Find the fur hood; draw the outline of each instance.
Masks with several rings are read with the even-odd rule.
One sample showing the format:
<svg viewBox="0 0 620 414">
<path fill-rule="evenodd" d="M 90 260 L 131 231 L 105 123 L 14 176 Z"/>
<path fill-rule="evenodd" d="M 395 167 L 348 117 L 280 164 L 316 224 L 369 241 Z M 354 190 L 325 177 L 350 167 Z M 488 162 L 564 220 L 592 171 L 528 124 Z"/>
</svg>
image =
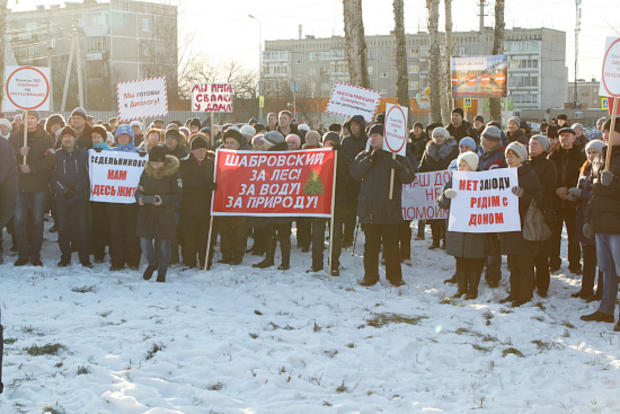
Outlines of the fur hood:
<svg viewBox="0 0 620 414">
<path fill-rule="evenodd" d="M 162 168 L 156 170 L 152 168 L 150 162 L 147 162 L 145 166 L 145 173 L 150 177 L 157 179 L 168 177 L 174 175 L 178 171 L 179 167 L 179 160 L 175 157 L 171 155 L 166 155 L 164 165 Z"/>
</svg>

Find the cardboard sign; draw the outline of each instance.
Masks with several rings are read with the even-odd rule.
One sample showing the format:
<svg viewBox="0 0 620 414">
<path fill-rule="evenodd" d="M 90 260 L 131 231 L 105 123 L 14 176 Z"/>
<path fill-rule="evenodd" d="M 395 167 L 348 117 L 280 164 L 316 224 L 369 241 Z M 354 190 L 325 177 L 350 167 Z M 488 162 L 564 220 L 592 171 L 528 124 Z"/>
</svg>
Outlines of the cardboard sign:
<svg viewBox="0 0 620 414">
<path fill-rule="evenodd" d="M 45 111 L 49 110 L 49 101 L 51 86 L 50 70 L 46 67 L 21 66 L 7 66 L 5 69 L 2 111 L 8 112 L 12 112 L 20 110 L 29 111 Z"/>
<path fill-rule="evenodd" d="M 405 156 L 406 154 L 406 144 L 408 139 L 407 116 L 408 108 L 388 103 L 386 106 L 386 113 L 384 127 L 384 136 L 383 149 L 394 154 Z"/>
<path fill-rule="evenodd" d="M 231 84 L 223 83 L 203 83 L 201 84 L 193 84 L 191 92 L 191 104 L 192 112 L 205 112 L 228 113 L 233 113 L 233 90 Z"/>
<path fill-rule="evenodd" d="M 371 122 L 374 118 L 375 113 L 381 97 L 379 92 L 374 91 L 360 87 L 338 82 L 333 87 L 331 96 L 325 111 L 329 113 L 351 117 L 355 115 L 362 115 L 367 122 Z"/>
<path fill-rule="evenodd" d="M 501 55 L 478 56 L 466 57 L 451 57 L 452 97 L 472 97 L 476 98 L 493 97 L 501 97 L 506 96 L 507 90 L 507 72 L 508 62 L 507 55 Z"/>
<path fill-rule="evenodd" d="M 216 153 L 214 178 L 218 188 L 213 192 L 212 211 L 213 216 L 268 216 L 291 217 L 331 217 L 335 152 L 329 149 L 319 149 L 296 151 L 269 152 L 251 151 L 237 151 L 218 149 Z"/>
<path fill-rule="evenodd" d="M 617 38 L 609 37 L 606 40 L 606 44 L 603 61 L 602 69 L 602 73 L 599 91 L 599 96 L 616 97 L 616 98 L 620 97 L 620 37 Z"/>
<path fill-rule="evenodd" d="M 165 76 L 117 83 L 117 102 L 118 106 L 119 120 L 123 122 L 127 122 L 132 120 L 166 116 L 168 112 L 167 87 Z"/>
<path fill-rule="evenodd" d="M 517 168 L 502 168 L 487 171 L 475 172 L 453 171 L 452 176 L 452 188 L 457 191 L 457 196 L 451 200 L 451 204 L 449 216 L 448 230 L 467 233 L 496 233 L 516 231 L 521 231 L 521 225 L 519 213 L 519 198 L 511 192 L 512 187 L 518 186 Z"/>
<path fill-rule="evenodd" d="M 401 197 L 402 215 L 403 220 L 417 220 L 444 219 L 448 218 L 448 211 L 437 206 L 436 202 L 442 191 L 445 185 L 450 179 L 452 172 L 447 170 L 422 173 L 416 173 L 414 180 L 411 184 L 403 185 Z"/>
<path fill-rule="evenodd" d="M 90 201 L 98 202 L 130 204 L 136 203 L 135 196 L 135 192 L 139 184 L 140 177 L 148 160 L 148 156 L 141 156 L 137 153 L 124 152 L 118 151 L 108 151 L 108 150 L 97 152 L 91 148 L 89 155 Z"/>
</svg>

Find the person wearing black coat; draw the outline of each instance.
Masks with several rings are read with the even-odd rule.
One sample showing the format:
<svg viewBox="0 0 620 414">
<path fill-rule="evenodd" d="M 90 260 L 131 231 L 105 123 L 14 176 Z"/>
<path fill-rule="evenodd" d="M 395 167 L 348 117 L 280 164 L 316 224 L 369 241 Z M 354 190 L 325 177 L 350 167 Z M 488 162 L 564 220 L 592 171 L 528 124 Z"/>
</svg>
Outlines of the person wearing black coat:
<svg viewBox="0 0 620 414">
<path fill-rule="evenodd" d="M 362 115 L 355 115 L 347 122 L 350 128 L 351 134 L 343 138 L 341 142 L 340 162 L 343 162 L 348 171 L 358 154 L 365 150 L 368 137 L 365 132 L 366 122 Z M 349 177 L 348 181 L 344 187 L 344 191 L 348 192 L 344 225 L 343 240 L 343 247 L 348 247 L 352 245 L 353 241 L 353 236 L 356 224 L 356 212 L 360 187 L 359 183 L 353 177 Z"/>
<path fill-rule="evenodd" d="M 555 163 L 547 158 L 548 153 L 550 150 L 550 142 L 547 137 L 540 135 L 533 135 L 529 142 L 529 150 L 530 164 L 534 170 L 542 186 L 543 196 L 543 201 L 542 205 L 538 206 L 543 213 L 546 222 L 551 228 L 555 220 L 555 216 L 554 201 L 557 177 Z M 552 249 L 552 238 L 539 242 L 539 252 L 535 259 L 535 283 L 538 294 L 542 297 L 546 297 L 548 291 L 550 280 L 549 262 Z"/>
<path fill-rule="evenodd" d="M 30 261 L 32 265 L 42 266 L 40 253 L 43 237 L 44 216 L 47 205 L 47 199 L 49 188 L 49 174 L 54 164 L 53 149 L 53 141 L 38 123 L 38 114 L 31 110 L 26 121 L 27 135 L 27 146 L 24 147 L 23 136 L 23 129 L 15 130 L 9 140 L 17 157 L 16 159 L 19 171 L 17 201 L 14 222 L 15 237 L 19 255 L 14 266 L 24 266 Z"/>
<path fill-rule="evenodd" d="M 414 178 L 414 170 L 407 158 L 399 156 L 395 159 L 387 152 L 382 149 L 383 141 L 383 124 L 375 124 L 369 129 L 370 143 L 369 150 L 361 152 L 356 158 L 350 169 L 351 176 L 361 183 L 358 204 L 358 215 L 365 234 L 364 265 L 364 279 L 359 283 L 363 286 L 373 286 L 379 279 L 378 264 L 379 252 L 382 241 L 384 246 L 383 251 L 386 262 L 386 278 L 394 287 L 403 285 L 402 275 L 397 243 L 398 229 L 402 219 L 401 204 L 402 185 L 411 183 Z M 393 198 L 389 199 L 391 172 L 395 169 L 393 191 Z"/>
<path fill-rule="evenodd" d="M 165 143 L 164 147 L 166 151 L 166 155 L 174 156 L 179 161 L 184 158 L 187 157 L 188 153 L 187 147 L 180 141 L 184 140 L 184 136 L 176 129 L 170 128 L 165 131 Z M 171 243 L 171 249 L 172 253 L 170 263 L 175 264 L 179 263 L 179 245 L 178 240 L 182 240 L 183 238 L 181 225 L 179 224 L 177 228 L 176 236 Z"/>
<path fill-rule="evenodd" d="M 88 225 L 88 210 L 89 190 L 90 186 L 88 164 L 88 151 L 77 146 L 77 137 L 75 131 L 69 125 L 62 129 L 60 135 L 62 147 L 55 154 L 55 167 L 51 175 L 50 181 L 55 194 L 58 234 L 58 240 L 61 256 L 58 266 L 63 267 L 69 266 L 71 262 L 71 256 L 73 249 L 77 249 L 81 266 L 92 268 L 89 257 L 90 251 Z"/>
<path fill-rule="evenodd" d="M 499 233 L 501 253 L 508 255 L 508 262 L 510 270 L 510 295 L 500 301 L 500 303 L 512 302 L 512 307 L 518 307 L 530 301 L 533 297 L 534 283 L 534 259 L 537 254 L 537 242 L 524 239 L 522 232 L 525 225 L 526 214 L 532 200 L 539 206 L 543 204 L 542 188 L 534 169 L 527 163 L 528 157 L 526 146 L 518 142 L 513 142 L 506 147 L 506 161 L 509 168 L 518 168 L 518 187 L 512 187 L 513 193 L 519 197 L 519 212 L 521 223 L 521 231 Z"/>
<path fill-rule="evenodd" d="M 190 155 L 180 161 L 180 172 L 183 182 L 183 194 L 181 204 L 181 213 L 180 218 L 183 229 L 183 259 L 185 267 L 192 268 L 196 266 L 198 257 L 198 262 L 203 269 L 205 262 L 210 218 L 211 198 L 212 192 L 215 188 L 213 177 L 214 161 L 214 153 L 208 150 L 208 140 L 203 134 L 197 134 L 190 143 L 191 148 Z M 210 263 L 212 254 L 210 251 L 209 258 Z"/>
<path fill-rule="evenodd" d="M 18 177 L 17 166 L 13 149 L 7 140 L 0 138 L 0 232 L 8 223 L 15 213 L 17 192 L 17 183 Z M 3 261 L 0 248 L 0 265 Z M 1 245 L 1 237 L 0 242 Z"/>
<path fill-rule="evenodd" d="M 410 151 L 415 157 L 416 161 L 414 165 L 417 166 L 419 161 L 421 159 L 427 144 L 429 140 L 428 135 L 424 131 L 422 123 L 416 122 L 413 129 L 409 132 L 409 139 L 408 146 Z M 425 220 L 418 220 L 416 240 L 424 240 L 424 234 Z"/>
<path fill-rule="evenodd" d="M 603 140 L 608 143 L 603 152 L 601 160 L 593 168 L 592 175 L 594 179 L 591 199 L 586 212 L 586 223 L 583 228 L 584 235 L 590 237 L 594 235 L 596 241 L 597 257 L 598 264 L 603 273 L 603 290 L 602 299 L 597 311 L 592 314 L 582 316 L 581 320 L 614 322 L 614 310 L 618 293 L 618 281 L 620 274 L 620 214 L 618 214 L 620 203 L 620 117 L 616 117 L 615 129 L 611 131 L 611 119 L 607 120 L 603 126 Z M 607 152 L 611 146 L 610 163 L 604 168 Z M 620 305 L 619 308 L 619 322 L 614 326 L 614 331 L 620 332 Z"/>
<path fill-rule="evenodd" d="M 527 147 L 529 145 L 529 141 L 527 135 L 520 128 L 521 123 L 519 118 L 513 115 L 508 121 L 508 126 L 506 132 L 506 137 L 507 143 L 515 142 L 519 142 Z"/>
<path fill-rule="evenodd" d="M 576 235 L 576 203 L 568 200 L 568 189 L 577 185 L 580 169 L 586 159 L 581 149 L 575 146 L 575 132 L 569 128 L 563 128 L 559 131 L 560 139 L 560 146 L 551 153 L 548 157 L 555 163 L 558 176 L 555 193 L 555 207 L 557 214 L 557 218 L 552 229 L 551 272 L 556 271 L 561 267 L 560 248 L 563 224 L 565 224 L 568 237 L 568 252 L 569 270 L 575 274 L 581 274 L 580 247 Z"/>
<path fill-rule="evenodd" d="M 437 127 L 432 131 L 432 140 L 427 143 L 425 150 L 419 162 L 418 172 L 440 171 L 448 169 L 449 164 L 459 156 L 459 147 L 457 141 L 451 138 L 450 134 L 445 128 Z M 438 248 L 442 239 L 445 241 L 445 237 L 446 219 L 436 219 L 430 221 L 433 241 L 430 249 Z"/>
<path fill-rule="evenodd" d="M 148 265 L 143 275 L 143 280 L 149 280 L 156 269 L 158 271 L 157 282 L 164 282 L 171 256 L 171 242 L 175 239 L 176 231 L 176 206 L 181 198 L 180 178 L 178 173 L 179 161 L 175 156 L 167 155 L 164 147 L 156 146 L 149 152 L 149 159 L 141 176 L 139 186 L 134 195 L 139 206 L 136 234 L 140 239 L 140 244 L 143 254 L 148 261 Z M 159 251 L 156 255 L 153 243 Z"/>
<path fill-rule="evenodd" d="M 460 108 L 457 107 L 452 111 L 451 116 L 451 122 L 446 128 L 452 138 L 458 143 L 462 138 L 467 137 L 477 137 L 477 133 L 475 129 L 471 125 L 468 121 L 464 119 L 464 111 Z"/>
</svg>

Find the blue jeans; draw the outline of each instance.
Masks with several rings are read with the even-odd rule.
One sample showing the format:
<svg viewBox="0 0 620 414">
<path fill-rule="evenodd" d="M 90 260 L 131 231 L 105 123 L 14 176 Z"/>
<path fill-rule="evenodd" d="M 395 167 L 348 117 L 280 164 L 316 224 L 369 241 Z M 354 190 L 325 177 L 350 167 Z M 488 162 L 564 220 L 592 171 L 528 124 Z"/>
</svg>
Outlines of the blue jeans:
<svg viewBox="0 0 620 414">
<path fill-rule="evenodd" d="M 147 260 L 149 266 L 158 266 L 158 272 L 161 274 L 166 272 L 171 258 L 171 244 L 170 240 L 160 240 L 141 237 L 140 240 L 140 244 L 143 254 Z M 158 254 L 155 253 L 154 246 L 154 241 L 158 248 Z"/>
<path fill-rule="evenodd" d="M 14 227 L 16 242 L 20 258 L 29 258 L 32 260 L 40 260 L 40 252 L 43 240 L 44 220 L 44 215 L 47 204 L 47 192 L 26 193 L 18 191 L 16 209 L 14 219 Z"/>
<path fill-rule="evenodd" d="M 599 269 L 603 272 L 603 290 L 602 299 L 598 310 L 603 313 L 613 315 L 618 289 L 618 278 L 620 274 L 620 234 L 596 233 L 596 250 Z M 620 306 L 619 308 L 619 316 L 620 314 Z"/>
<path fill-rule="evenodd" d="M 58 238 L 59 246 L 63 259 L 70 259 L 72 251 L 72 245 L 77 248 L 81 264 L 82 263 L 88 262 L 90 250 L 89 245 L 89 235 L 87 221 L 87 217 L 88 201 L 85 200 L 68 203 L 62 202 L 56 202 L 56 215 L 58 231 Z"/>
</svg>

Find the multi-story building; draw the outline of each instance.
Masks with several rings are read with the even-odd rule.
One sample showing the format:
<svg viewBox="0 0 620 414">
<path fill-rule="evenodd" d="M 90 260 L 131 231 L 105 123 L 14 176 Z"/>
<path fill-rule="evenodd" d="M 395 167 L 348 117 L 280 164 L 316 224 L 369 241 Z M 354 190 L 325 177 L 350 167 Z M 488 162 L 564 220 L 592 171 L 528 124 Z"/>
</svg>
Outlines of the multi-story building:
<svg viewBox="0 0 620 414">
<path fill-rule="evenodd" d="M 72 42 L 73 26 L 77 29 L 78 46 L 71 70 L 69 94 L 67 105 L 69 109 L 77 104 L 77 87 L 76 60 L 79 59 L 82 69 L 85 105 L 89 109 L 110 110 L 116 108 L 116 82 L 158 76 L 166 76 L 169 96 L 174 97 L 177 93 L 177 7 L 159 3 L 128 0 L 111 0 L 105 3 L 99 3 L 95 0 L 85 0 L 81 2 L 65 2 L 65 7 L 55 6 L 48 7 L 38 6 L 36 10 L 9 13 L 6 38 L 10 44 L 18 65 L 52 66 L 53 108 L 59 110 Z"/>
<path fill-rule="evenodd" d="M 505 32 L 505 51 L 509 58 L 508 92 L 515 109 L 560 107 L 566 100 L 567 68 L 565 64 L 565 51 L 566 45 L 565 32 L 545 28 L 531 29 L 516 28 Z M 289 90 L 294 80 L 299 96 L 312 97 L 328 97 L 335 81 L 347 82 L 349 78 L 344 50 L 345 42 L 344 37 L 316 38 L 307 35 L 305 39 L 266 41 L 263 62 L 263 76 L 266 95 Z M 393 35 L 366 36 L 368 70 L 372 89 L 380 91 L 384 97 L 396 97 L 395 40 Z M 414 97 L 430 85 L 430 37 L 428 33 L 406 34 L 408 76 L 410 97 Z M 493 30 L 486 28 L 481 32 L 453 32 L 453 56 L 490 55 L 492 50 Z M 441 44 L 442 55 L 445 55 L 445 45 Z"/>
<path fill-rule="evenodd" d="M 578 80 L 577 85 L 577 107 L 586 108 L 591 108 L 600 109 L 602 105 L 602 98 L 599 94 L 600 82 L 593 79 L 590 81 Z M 575 102 L 574 92 L 575 90 L 575 86 L 574 82 L 568 83 L 567 100 L 568 106 L 574 106 Z"/>
</svg>

